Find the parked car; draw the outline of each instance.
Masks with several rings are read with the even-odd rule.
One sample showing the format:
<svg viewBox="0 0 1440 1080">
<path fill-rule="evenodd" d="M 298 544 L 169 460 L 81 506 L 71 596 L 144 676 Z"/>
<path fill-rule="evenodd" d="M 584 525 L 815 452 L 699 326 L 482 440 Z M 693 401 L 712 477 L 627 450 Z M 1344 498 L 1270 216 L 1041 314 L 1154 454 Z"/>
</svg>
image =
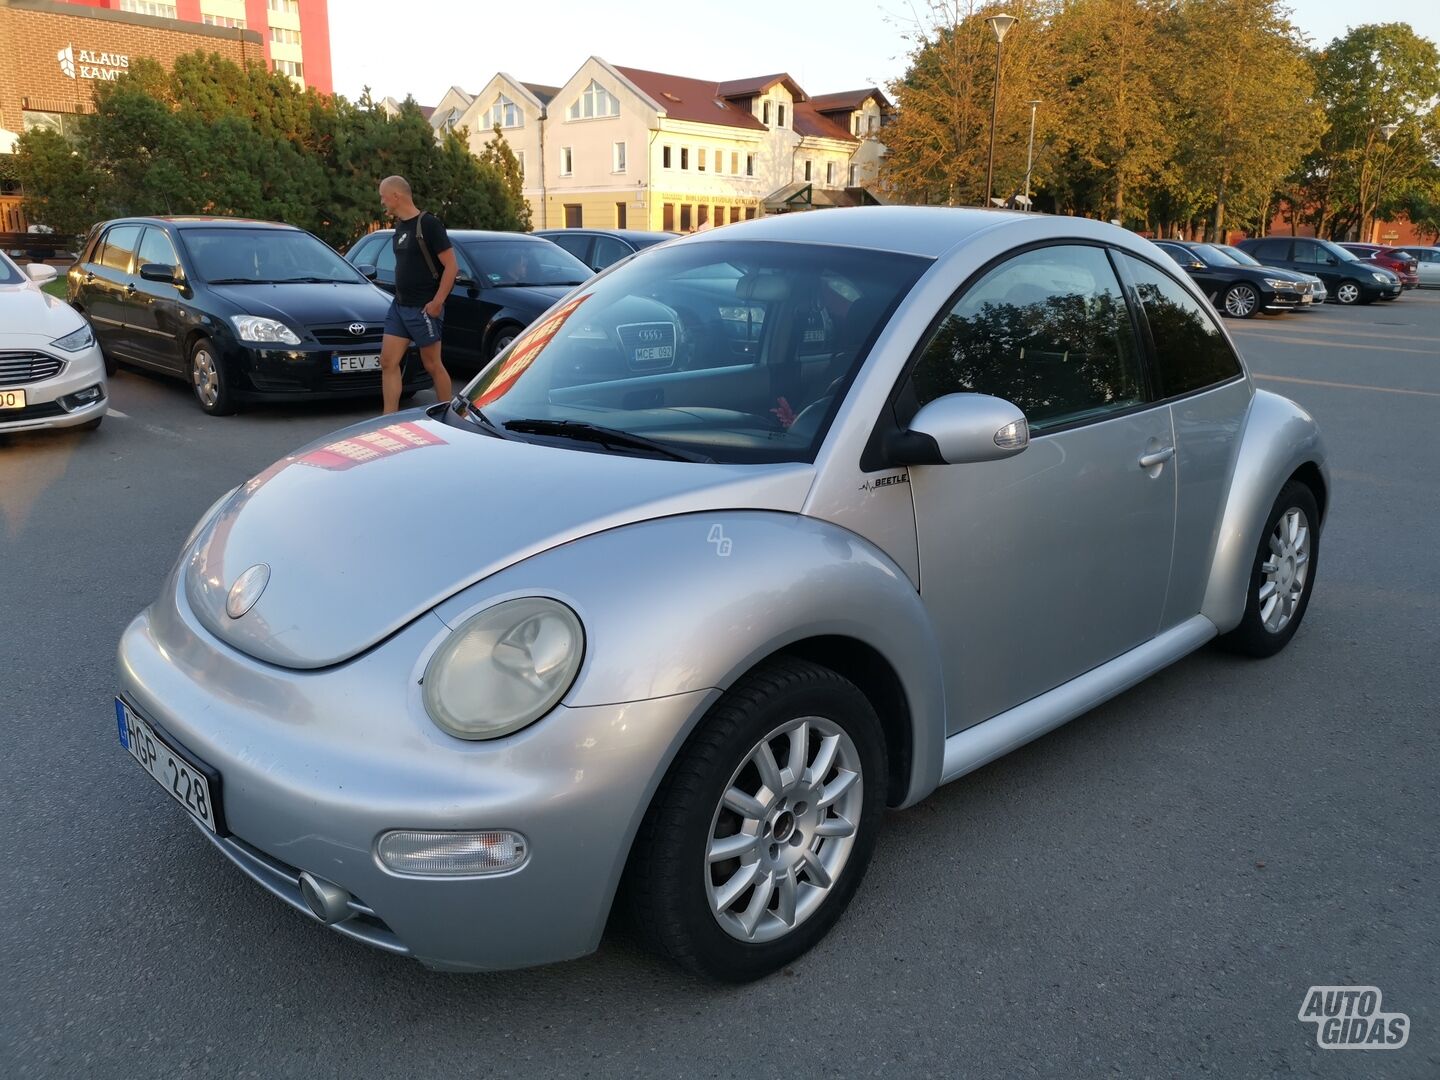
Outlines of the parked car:
<svg viewBox="0 0 1440 1080">
<path fill-rule="evenodd" d="M 1306 275 L 1278 269 L 1266 269 L 1244 265 L 1214 245 L 1166 240 L 1158 240 L 1155 244 L 1168 254 L 1194 279 L 1218 310 L 1231 317 L 1250 318 L 1259 311 L 1280 311 L 1298 308 L 1312 302 L 1311 286 Z"/>
<path fill-rule="evenodd" d="M 1316 422 L 1292 401 L 1257 388 L 1201 290 L 1145 239 L 1085 218 L 938 208 L 874 207 L 776 216 L 682 239 L 595 278 L 545 315 L 452 401 L 415 415 L 364 422 L 293 453 L 217 501 L 201 520 L 154 604 L 132 621 L 119 646 L 118 738 L 220 851 L 278 898 L 346 935 L 442 969 L 501 969 L 574 958 L 597 947 L 620 883 L 636 926 L 661 952 L 715 979 L 750 980 L 790 963 L 829 931 L 859 887 L 887 806 L 901 808 L 1080 714 L 1216 638 L 1249 657 L 1276 654 L 1301 626 L 1313 589 L 1330 482 Z"/>
<path fill-rule="evenodd" d="M 1300 273 L 1300 277 L 1307 279 L 1311 286 L 1311 303 L 1296 310 L 1312 309 L 1324 303 L 1328 297 L 1328 292 L 1322 279 L 1311 274 Z M 1235 246 L 1224 244 L 1212 244 L 1215 248 L 1244 266 L 1257 267 L 1263 266 L 1246 252 Z M 1282 271 L 1277 268 L 1268 268 L 1283 273 L 1299 273 L 1295 271 Z"/>
<path fill-rule="evenodd" d="M 59 299 L 47 294 L 39 287 L 58 276 L 54 267 L 34 263 L 24 271 L 6 255 L 0 252 L 0 434 L 26 429 L 76 427 L 91 429 L 99 427 L 109 407 L 103 359 L 85 320 Z"/>
<path fill-rule="evenodd" d="M 1397 249 L 1416 257 L 1419 285 L 1423 287 L 1440 287 L 1440 247 L 1416 245 Z"/>
<path fill-rule="evenodd" d="M 446 304 L 441 351 L 446 367 L 473 373 L 508 346 L 521 331 L 571 289 L 593 275 L 588 266 L 550 242 L 528 234 L 473 230 L 451 230 L 448 235 L 457 253 L 459 276 Z M 379 230 L 365 237 L 347 252 L 347 259 L 389 292 L 394 292 L 395 264 L 391 230 Z"/>
<path fill-rule="evenodd" d="M 1342 305 L 1373 303 L 1377 299 L 1399 297 L 1402 287 L 1399 277 L 1374 263 L 1363 260 L 1336 244 L 1315 238 L 1274 236 L 1242 240 L 1237 246 L 1265 265 L 1316 275 L 1325 282 L 1329 296 Z"/>
<path fill-rule="evenodd" d="M 288 225 L 240 219 L 195 217 L 118 219 L 94 228 L 68 278 L 69 301 L 88 318 L 108 359 L 185 378 L 202 409 L 213 416 L 232 413 L 246 401 L 265 399 L 309 399 L 379 395 L 379 352 L 389 298 L 314 235 Z M 431 384 L 414 351 L 405 359 L 403 393 L 409 395 Z"/>
<path fill-rule="evenodd" d="M 560 246 L 597 272 L 639 251 L 682 235 L 674 232 L 619 229 L 574 229 L 542 229 L 532 233 Z"/>
<path fill-rule="evenodd" d="M 1401 279 L 1403 289 L 1411 289 L 1417 287 L 1419 283 L 1416 258 L 1404 250 L 1381 245 L 1343 242 L 1339 245 L 1364 260 L 1370 260 L 1387 269 Z"/>
</svg>

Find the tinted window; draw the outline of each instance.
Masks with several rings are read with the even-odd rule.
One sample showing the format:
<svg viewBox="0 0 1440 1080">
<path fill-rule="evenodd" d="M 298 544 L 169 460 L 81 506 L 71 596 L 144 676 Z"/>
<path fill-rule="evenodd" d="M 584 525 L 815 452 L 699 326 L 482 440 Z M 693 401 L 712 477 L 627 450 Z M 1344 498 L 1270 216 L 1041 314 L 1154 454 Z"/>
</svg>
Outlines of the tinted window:
<svg viewBox="0 0 1440 1080">
<path fill-rule="evenodd" d="M 1233 378 L 1241 373 L 1240 365 L 1219 327 L 1206 309 L 1177 282 L 1150 264 L 1127 256 L 1122 256 L 1136 284 L 1155 348 L 1159 395 L 1166 398 L 1195 391 Z"/>
<path fill-rule="evenodd" d="M 1204 244 L 1196 244 L 1192 251 L 1210 266 L 1232 266 L 1237 264 L 1237 260 L 1233 259 L 1228 252 L 1214 245 Z"/>
<path fill-rule="evenodd" d="M 1309 265 L 1324 264 L 1329 256 L 1315 241 L 1297 240 L 1294 244 L 1294 252 L 1293 261 Z"/>
<path fill-rule="evenodd" d="M 559 246 L 573 256 L 581 260 L 585 259 L 590 240 L 589 236 L 584 234 L 560 235 L 547 235 L 546 239 Z"/>
<path fill-rule="evenodd" d="M 597 237 L 593 261 L 594 266 L 602 269 L 632 254 L 632 250 L 629 246 L 615 238 L 605 236 Z"/>
<path fill-rule="evenodd" d="M 1268 260 L 1279 261 L 1289 260 L 1290 243 L 1288 239 L 1278 238 L 1262 240 L 1249 249 L 1255 258 L 1263 263 Z"/>
<path fill-rule="evenodd" d="M 185 228 L 181 234 L 183 245 L 190 255 L 195 272 L 201 280 L 213 283 L 262 284 L 295 282 L 352 283 L 364 280 L 353 267 L 317 238 L 307 232 L 291 229 L 211 228 Z"/>
<path fill-rule="evenodd" d="M 140 247 L 137 267 L 147 264 L 156 264 L 168 266 L 178 266 L 178 260 L 173 246 L 167 234 L 159 228 L 149 227 L 145 231 Z"/>
<path fill-rule="evenodd" d="M 380 238 L 372 235 L 364 238 L 351 248 L 346 257 L 348 261 L 357 266 L 368 264 L 373 265 Z"/>
<path fill-rule="evenodd" d="M 140 225 L 122 225 L 113 227 L 108 231 L 101 246 L 99 261 L 102 266 L 122 272 L 128 272 L 131 260 L 140 232 Z"/>
<path fill-rule="evenodd" d="M 816 244 L 718 241 L 656 251 L 631 261 L 569 296 L 533 324 L 464 391 L 497 425 L 524 419 L 579 420 L 626 431 L 728 462 L 810 461 L 878 332 L 929 262 L 912 256 Z"/>
<path fill-rule="evenodd" d="M 591 269 L 566 251 L 550 243 L 540 243 L 530 239 L 510 241 L 462 241 L 461 245 L 470 261 L 476 268 L 481 284 L 496 287 L 531 285 L 578 285 L 593 276 Z"/>
<path fill-rule="evenodd" d="M 1118 283 L 1103 250 L 1094 247 L 1056 246 L 1024 253 L 996 267 L 970 288 L 947 315 L 923 351 L 911 378 L 917 406 L 958 391 L 981 393 L 1003 398 L 1020 407 L 1036 432 L 1110 413 L 1145 401 L 1130 317 Z"/>
<path fill-rule="evenodd" d="M 378 239 L 378 249 L 373 252 L 373 258 L 377 271 L 377 280 L 389 284 L 394 284 L 395 280 L 396 260 L 392 233 L 386 233 Z"/>
<path fill-rule="evenodd" d="M 1187 264 L 1192 261 L 1192 256 L 1184 249 L 1168 244 L 1157 244 L 1163 251 L 1182 266 Z"/>
</svg>

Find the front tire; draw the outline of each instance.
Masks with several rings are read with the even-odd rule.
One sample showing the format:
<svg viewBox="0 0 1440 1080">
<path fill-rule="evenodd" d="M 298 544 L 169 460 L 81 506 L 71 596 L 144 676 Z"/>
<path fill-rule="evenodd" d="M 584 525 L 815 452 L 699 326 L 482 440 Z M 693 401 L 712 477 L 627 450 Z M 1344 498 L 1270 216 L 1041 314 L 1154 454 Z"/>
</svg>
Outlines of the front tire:
<svg viewBox="0 0 1440 1080">
<path fill-rule="evenodd" d="M 838 921 L 860 883 L 873 850 L 884 807 L 887 764 L 883 734 L 873 707 L 856 686 L 828 668 L 794 658 L 769 663 L 744 677 L 711 709 L 668 772 L 641 825 L 626 878 L 628 905 L 639 933 L 658 951 L 698 974 L 728 982 L 748 982 L 777 970 L 806 952 Z"/>
<path fill-rule="evenodd" d="M 1335 299 L 1339 304 L 1347 306 L 1356 304 L 1362 301 L 1362 293 L 1358 284 L 1346 281 L 1341 283 L 1335 290 Z"/>
<path fill-rule="evenodd" d="M 200 338 L 192 345 L 189 358 L 188 372 L 192 390 L 201 409 L 210 415 L 221 416 L 233 414 L 236 408 L 227 373 L 218 351 L 208 338 Z"/>
<path fill-rule="evenodd" d="M 1257 658 L 1271 657 L 1285 647 L 1296 633 L 1308 607 L 1315 579 L 1320 537 L 1320 519 L 1315 496 L 1307 485 L 1293 480 L 1284 486 L 1269 516 L 1252 566 L 1244 615 L 1238 627 L 1219 639 L 1219 643 L 1230 651 Z"/>
<path fill-rule="evenodd" d="M 1260 298 L 1254 287 L 1245 283 L 1235 283 L 1227 289 L 1223 298 L 1223 307 L 1227 315 L 1236 318 L 1252 318 L 1260 307 Z"/>
<path fill-rule="evenodd" d="M 511 344 L 520 333 L 520 329 L 515 327 L 506 327 L 496 332 L 495 336 L 492 340 L 487 360 L 492 360 Z"/>
</svg>

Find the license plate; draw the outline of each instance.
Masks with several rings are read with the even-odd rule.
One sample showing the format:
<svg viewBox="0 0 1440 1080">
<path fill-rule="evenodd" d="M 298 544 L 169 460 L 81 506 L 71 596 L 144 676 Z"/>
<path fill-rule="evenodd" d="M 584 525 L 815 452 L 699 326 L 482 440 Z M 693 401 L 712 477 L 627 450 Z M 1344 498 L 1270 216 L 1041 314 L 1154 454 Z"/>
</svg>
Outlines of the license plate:
<svg viewBox="0 0 1440 1080">
<path fill-rule="evenodd" d="M 332 372 L 337 373 L 342 373 L 380 370 L 380 360 L 378 355 L 369 354 L 367 355 L 337 355 L 332 358 Z"/>
<path fill-rule="evenodd" d="M 673 359 L 674 351 L 672 347 L 666 346 L 638 348 L 634 351 L 634 361 L 638 363 L 642 362 Z"/>
<path fill-rule="evenodd" d="M 0 409 L 23 409 L 27 405 L 25 390 L 0 390 Z"/>
<path fill-rule="evenodd" d="M 213 832 L 219 832 L 215 798 L 218 779 L 213 785 L 207 771 L 187 755 L 183 754 L 157 733 L 152 726 L 133 712 L 118 698 L 115 704 L 120 742 L 151 776 L 194 817 Z"/>
</svg>

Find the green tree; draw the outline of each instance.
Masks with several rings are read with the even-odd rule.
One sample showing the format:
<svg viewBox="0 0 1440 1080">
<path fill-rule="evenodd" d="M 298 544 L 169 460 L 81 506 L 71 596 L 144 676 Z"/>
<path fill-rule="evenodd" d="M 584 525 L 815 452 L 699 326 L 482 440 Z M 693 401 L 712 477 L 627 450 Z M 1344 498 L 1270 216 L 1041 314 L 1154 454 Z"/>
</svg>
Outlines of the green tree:
<svg viewBox="0 0 1440 1080">
<path fill-rule="evenodd" d="M 14 171 L 24 193 L 23 211 L 29 222 L 45 225 L 64 235 L 83 235 L 97 219 L 95 208 L 107 179 L 93 168 L 72 142 L 52 130 L 35 130 L 21 134 L 13 160 Z"/>
<path fill-rule="evenodd" d="M 518 158 L 503 135 L 501 127 L 497 124 L 493 127 L 493 136 L 476 155 L 481 164 L 493 170 L 500 176 L 509 204 L 516 209 L 517 229 L 528 232 L 532 225 L 530 208 L 523 192 L 523 172 Z"/>
</svg>

